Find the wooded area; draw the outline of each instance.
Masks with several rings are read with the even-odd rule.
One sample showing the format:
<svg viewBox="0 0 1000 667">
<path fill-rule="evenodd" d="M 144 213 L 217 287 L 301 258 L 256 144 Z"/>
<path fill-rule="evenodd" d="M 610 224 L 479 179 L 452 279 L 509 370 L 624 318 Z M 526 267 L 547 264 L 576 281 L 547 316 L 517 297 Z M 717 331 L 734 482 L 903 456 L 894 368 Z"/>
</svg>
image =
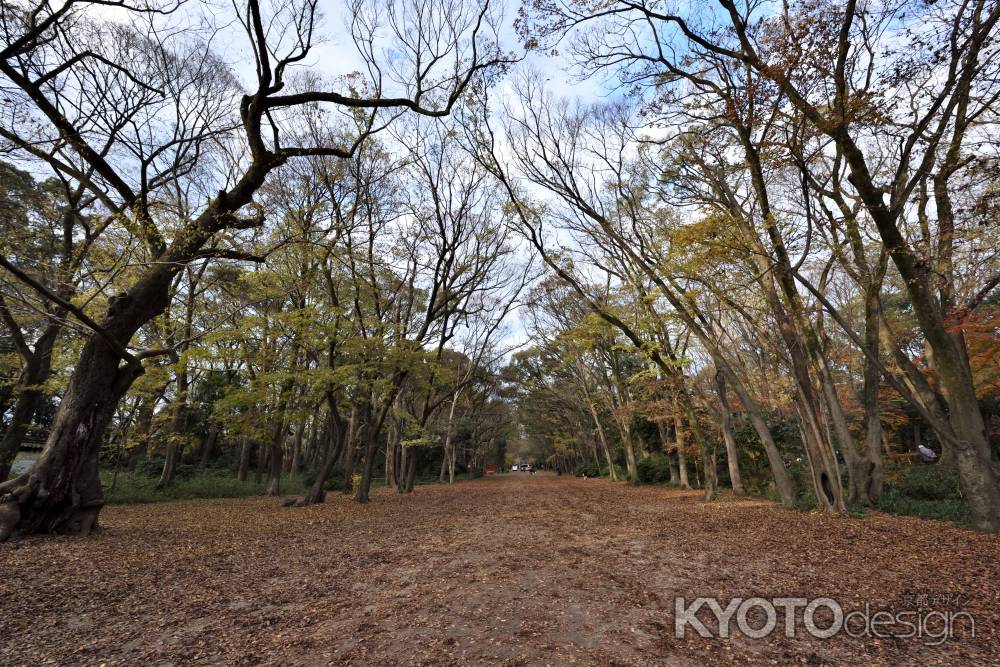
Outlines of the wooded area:
<svg viewBox="0 0 1000 667">
<path fill-rule="evenodd" d="M 698 487 L 713 501 L 722 487 L 836 515 L 905 507 L 899 489 L 930 484 L 926 497 L 951 503 L 941 515 L 989 532 L 1000 531 L 1000 233 L 999 4 L 981 0 L 870 2 L 720 3 L 676 11 L 664 3 L 528 2 L 517 8 L 468 1 L 392 0 L 350 3 L 324 19 L 315 0 L 267 5 L 251 0 L 216 13 L 180 0 L 3 2 L 0 29 L 3 112 L 0 118 L 0 365 L 0 539 L 40 533 L 91 533 L 111 487 L 124 478 L 154 474 L 158 491 L 191 474 L 259 481 L 269 496 L 295 489 L 299 506 L 322 502 L 331 488 L 367 503 L 374 484 L 410 493 L 420 479 L 443 481 L 505 469 L 521 461 L 585 475 Z M 553 66 L 574 81 L 598 81 L 607 95 L 597 102 L 558 94 L 548 82 Z M 33 440 L 45 443 L 36 462 L 11 474 L 18 451 Z M 329 49 L 350 51 L 353 65 L 331 71 Z"/>
</svg>

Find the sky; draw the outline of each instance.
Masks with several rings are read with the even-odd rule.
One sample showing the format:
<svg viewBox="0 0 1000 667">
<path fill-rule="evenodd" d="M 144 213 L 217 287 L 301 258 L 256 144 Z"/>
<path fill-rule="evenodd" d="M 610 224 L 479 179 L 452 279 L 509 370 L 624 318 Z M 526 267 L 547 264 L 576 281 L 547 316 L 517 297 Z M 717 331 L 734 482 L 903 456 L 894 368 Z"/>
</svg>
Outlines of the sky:
<svg viewBox="0 0 1000 667">
<path fill-rule="evenodd" d="M 513 94 L 512 79 L 526 70 L 536 73 L 553 96 L 586 103 L 603 101 L 615 93 L 611 86 L 595 78 L 581 80 L 571 74 L 568 59 L 541 52 L 524 53 L 513 25 L 521 0 L 499 0 L 504 4 L 497 8 L 500 15 L 500 39 L 503 49 L 523 55 L 523 61 L 513 69 L 505 80 L 499 82 L 491 94 L 497 109 Z M 161 32 L 167 30 L 179 35 L 185 32 L 196 32 L 206 38 L 211 35 L 213 47 L 232 68 L 248 90 L 254 85 L 255 71 L 253 55 L 243 28 L 238 21 L 232 4 L 223 0 L 188 0 L 180 11 L 170 16 L 156 18 L 156 25 Z M 347 0 L 319 0 L 320 21 L 315 27 L 313 45 L 307 57 L 294 68 L 298 71 L 316 73 L 330 80 L 353 72 L 366 70 L 366 63 L 351 36 L 349 4 Z M 502 346 L 510 348 L 528 341 L 529 337 L 522 315 L 516 311 L 509 316 Z M 94 5 L 87 8 L 88 15 L 115 20 L 124 20 L 127 15 L 121 8 Z M 287 16 L 287 0 L 262 0 L 265 18 Z M 379 62 L 387 62 L 391 54 L 387 49 L 377 54 Z M 383 28 L 385 48 L 390 47 L 389 31 Z M 277 20 L 272 26 L 276 33 L 281 29 Z M 525 246 L 523 253 L 532 252 Z"/>
</svg>

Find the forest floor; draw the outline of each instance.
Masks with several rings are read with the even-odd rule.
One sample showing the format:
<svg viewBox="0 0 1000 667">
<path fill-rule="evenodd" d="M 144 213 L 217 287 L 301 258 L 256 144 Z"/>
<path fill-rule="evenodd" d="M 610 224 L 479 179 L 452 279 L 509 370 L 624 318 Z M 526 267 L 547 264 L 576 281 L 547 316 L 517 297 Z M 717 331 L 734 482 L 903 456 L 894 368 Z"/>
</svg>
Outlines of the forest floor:
<svg viewBox="0 0 1000 667">
<path fill-rule="evenodd" d="M 453 485 L 420 486 L 411 497 L 380 490 L 366 507 L 333 493 L 326 505 L 283 509 L 275 498 L 188 501 L 105 508 L 102 533 L 88 538 L 35 539 L 0 545 L 0 665 L 392 665 L 495 664 L 502 665 L 911 664 L 1000 665 L 1000 536 L 981 535 L 932 521 L 877 514 L 862 520 L 800 513 L 759 501 L 727 499 L 706 505 L 697 493 L 543 474 L 515 473 Z M 976 638 L 968 637 L 966 620 L 956 621 L 956 638 L 931 647 L 932 639 L 810 638 L 799 618 L 794 639 L 783 636 L 784 611 L 778 608 L 778 628 L 768 637 L 754 640 L 736 630 L 730 638 L 675 637 L 675 597 L 718 596 L 724 608 L 731 597 L 832 597 L 844 608 L 946 610 L 959 606 L 975 618 Z"/>
</svg>

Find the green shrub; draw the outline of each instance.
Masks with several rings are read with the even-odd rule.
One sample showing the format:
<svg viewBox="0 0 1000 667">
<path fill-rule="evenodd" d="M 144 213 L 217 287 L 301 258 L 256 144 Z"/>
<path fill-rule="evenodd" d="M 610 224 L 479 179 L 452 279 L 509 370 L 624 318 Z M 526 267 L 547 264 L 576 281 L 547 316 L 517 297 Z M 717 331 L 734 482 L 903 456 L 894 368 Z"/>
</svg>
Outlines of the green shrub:
<svg viewBox="0 0 1000 667">
<path fill-rule="evenodd" d="M 961 500 L 958 471 L 956 466 L 934 465 L 910 465 L 900 474 L 887 476 L 886 486 L 894 489 L 904 495 L 917 500 Z"/>
<path fill-rule="evenodd" d="M 884 476 L 883 492 L 876 504 L 877 509 L 886 512 L 954 522 L 967 526 L 972 525 L 972 515 L 968 505 L 961 495 L 958 472 L 954 466 L 939 465 L 905 465 L 887 469 Z"/>
<path fill-rule="evenodd" d="M 795 508 L 804 512 L 809 512 L 817 510 L 819 508 L 819 504 L 813 488 L 810 486 L 800 493 L 796 499 Z"/>
<path fill-rule="evenodd" d="M 344 488 L 344 470 L 340 467 L 334 467 L 331 471 L 326 481 L 325 490 L 330 491 L 340 490 Z M 311 488 L 315 482 L 318 475 L 318 470 L 312 469 L 307 469 L 302 473 L 301 478 L 302 483 L 305 488 Z"/>
<path fill-rule="evenodd" d="M 574 475 L 578 477 L 610 477 L 607 463 L 589 463 L 577 465 L 574 471 Z M 616 475 L 618 479 L 627 479 L 627 472 L 617 465 L 615 467 Z"/>
<path fill-rule="evenodd" d="M 668 482 L 670 478 L 669 460 L 666 456 L 659 454 L 653 454 L 639 461 L 637 465 L 637 471 L 639 482 L 643 484 L 660 484 Z"/>
<path fill-rule="evenodd" d="M 886 488 L 881 495 L 876 505 L 877 509 L 885 512 L 953 522 L 965 526 L 971 526 L 973 522 L 972 514 L 967 503 L 962 499 L 922 499 L 909 496 L 894 488 Z"/>
<path fill-rule="evenodd" d="M 203 474 L 175 480 L 173 484 L 163 489 L 155 488 L 159 477 L 132 475 L 120 472 L 115 482 L 112 472 L 102 471 L 101 475 L 105 498 L 107 504 L 134 504 L 193 499 L 244 497 L 264 494 L 265 485 L 250 481 L 242 482 L 230 474 Z M 280 490 L 282 495 L 290 495 L 301 494 L 305 488 L 300 480 L 281 479 Z"/>
</svg>

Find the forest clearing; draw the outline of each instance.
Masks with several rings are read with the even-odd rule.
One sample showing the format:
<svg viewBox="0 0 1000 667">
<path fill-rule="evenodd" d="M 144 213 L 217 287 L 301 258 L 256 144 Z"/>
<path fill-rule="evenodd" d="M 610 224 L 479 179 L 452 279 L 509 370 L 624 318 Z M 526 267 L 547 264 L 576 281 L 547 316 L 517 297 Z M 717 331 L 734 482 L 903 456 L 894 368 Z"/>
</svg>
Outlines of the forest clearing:
<svg viewBox="0 0 1000 667">
<path fill-rule="evenodd" d="M 1000 1 L 985 0 L 0 0 L 0 665 L 781 664 L 1000 665 L 1000 39 Z"/>
<path fill-rule="evenodd" d="M 879 514 L 864 520 L 798 513 L 765 502 L 732 499 L 706 504 L 693 492 L 563 476 L 515 473 L 455 484 L 420 487 L 411 497 L 380 490 L 366 507 L 342 497 L 309 508 L 282 508 L 275 499 L 207 500 L 108 508 L 103 533 L 85 540 L 64 538 L 0 545 L 0 571 L 19 573 L 0 581 L 0 663 L 7 665 L 450 665 L 454 664 L 545 665 L 865 664 L 872 665 L 993 664 L 997 657 L 1000 583 L 1000 539 L 930 521 Z M 786 595 L 804 592 L 832 597 L 845 606 L 900 607 L 912 591 L 967 593 L 963 606 L 976 618 L 976 639 L 958 637 L 930 647 L 920 640 L 832 638 L 674 638 L 674 596 Z"/>
</svg>

